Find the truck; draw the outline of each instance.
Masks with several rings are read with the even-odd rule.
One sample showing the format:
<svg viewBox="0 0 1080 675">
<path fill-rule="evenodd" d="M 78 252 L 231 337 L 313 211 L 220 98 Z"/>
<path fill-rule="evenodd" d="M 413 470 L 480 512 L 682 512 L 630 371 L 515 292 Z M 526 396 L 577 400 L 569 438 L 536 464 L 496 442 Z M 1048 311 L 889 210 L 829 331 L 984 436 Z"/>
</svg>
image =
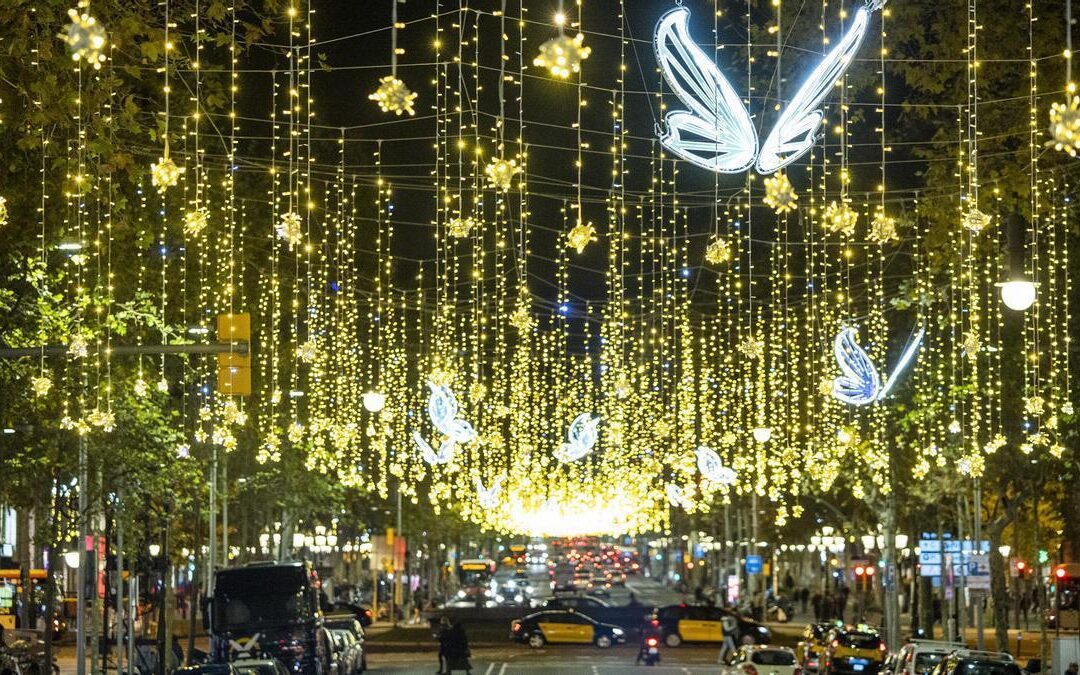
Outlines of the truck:
<svg viewBox="0 0 1080 675">
<path fill-rule="evenodd" d="M 204 604 L 204 624 L 210 634 L 211 659 L 217 663 L 226 663 L 245 658 L 276 658 L 292 673 L 306 675 L 327 675 L 330 671 L 332 652 L 330 637 L 323 625 L 324 621 L 320 600 L 320 582 L 317 573 L 305 562 L 257 563 L 215 571 L 213 595 Z"/>
</svg>

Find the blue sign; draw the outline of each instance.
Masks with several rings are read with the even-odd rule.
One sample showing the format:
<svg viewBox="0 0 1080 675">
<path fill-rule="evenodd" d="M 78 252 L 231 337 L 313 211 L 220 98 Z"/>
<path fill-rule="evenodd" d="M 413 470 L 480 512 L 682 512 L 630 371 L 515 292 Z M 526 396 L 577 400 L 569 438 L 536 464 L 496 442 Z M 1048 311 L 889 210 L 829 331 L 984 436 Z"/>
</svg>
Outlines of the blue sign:
<svg viewBox="0 0 1080 675">
<path fill-rule="evenodd" d="M 759 555 L 750 555 L 745 558 L 745 567 L 747 574 L 754 575 L 760 575 L 763 571 L 763 558 Z"/>
</svg>

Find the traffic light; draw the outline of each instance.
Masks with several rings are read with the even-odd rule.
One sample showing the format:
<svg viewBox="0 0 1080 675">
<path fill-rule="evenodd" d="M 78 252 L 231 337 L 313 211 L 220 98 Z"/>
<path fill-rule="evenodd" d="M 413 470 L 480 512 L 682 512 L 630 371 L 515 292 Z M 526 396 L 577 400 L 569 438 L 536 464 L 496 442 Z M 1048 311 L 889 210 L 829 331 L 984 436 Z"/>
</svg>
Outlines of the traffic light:
<svg viewBox="0 0 1080 675">
<path fill-rule="evenodd" d="M 220 394 L 246 396 L 252 394 L 251 375 L 251 322 L 249 313 L 219 314 L 217 324 L 218 341 L 222 343 L 246 343 L 247 350 L 243 355 L 230 352 L 217 354 L 217 389 Z"/>
<path fill-rule="evenodd" d="M 1065 566 L 1058 566 L 1054 571 L 1054 575 L 1056 579 L 1060 580 L 1064 580 L 1067 576 L 1067 572 Z"/>
</svg>

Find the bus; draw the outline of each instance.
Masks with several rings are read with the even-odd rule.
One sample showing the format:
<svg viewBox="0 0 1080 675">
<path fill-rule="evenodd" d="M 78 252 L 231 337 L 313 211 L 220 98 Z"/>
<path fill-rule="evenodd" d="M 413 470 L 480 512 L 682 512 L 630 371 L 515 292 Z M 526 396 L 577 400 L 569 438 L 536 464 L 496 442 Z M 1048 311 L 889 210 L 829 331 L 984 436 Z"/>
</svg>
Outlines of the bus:
<svg viewBox="0 0 1080 675">
<path fill-rule="evenodd" d="M 492 586 L 496 568 L 495 561 L 488 559 L 464 559 L 459 562 L 458 569 L 458 579 L 461 587 L 458 593 L 458 597 L 463 599 L 467 598 L 478 601 L 493 595 Z"/>
<path fill-rule="evenodd" d="M 290 672 L 300 675 L 326 675 L 330 673 L 330 639 L 323 626 L 318 575 L 308 563 L 295 562 L 291 563 L 258 563 L 216 571 L 213 596 L 206 601 L 204 619 L 211 638 L 211 652 L 214 662 L 223 663 L 245 658 L 277 658 Z"/>
<path fill-rule="evenodd" d="M 21 574 L 19 569 L 0 569 L 0 627 L 7 629 L 22 629 L 18 608 L 18 599 L 21 592 Z M 29 575 L 31 586 L 31 627 L 36 628 L 38 624 L 38 618 L 45 613 L 48 574 L 46 569 L 29 569 Z M 74 597 L 69 601 L 64 596 L 58 579 L 54 578 L 53 584 L 54 596 L 54 608 L 53 626 L 54 636 L 58 638 L 63 635 L 67 627 L 65 616 L 74 616 Z M 68 604 L 72 605 L 69 615 Z"/>
<path fill-rule="evenodd" d="M 1064 630 L 1080 630 L 1080 563 L 1073 562 L 1056 565 L 1052 569 L 1050 581 L 1053 585 L 1052 605 L 1048 612 L 1048 624 L 1052 627 Z"/>
</svg>

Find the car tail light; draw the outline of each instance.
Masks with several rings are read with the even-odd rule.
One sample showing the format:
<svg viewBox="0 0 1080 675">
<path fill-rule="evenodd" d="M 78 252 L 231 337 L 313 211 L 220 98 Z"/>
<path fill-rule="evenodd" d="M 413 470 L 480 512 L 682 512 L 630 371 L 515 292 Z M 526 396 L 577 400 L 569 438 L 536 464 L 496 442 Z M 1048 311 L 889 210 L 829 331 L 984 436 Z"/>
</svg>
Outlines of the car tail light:
<svg viewBox="0 0 1080 675">
<path fill-rule="evenodd" d="M 887 647 L 885 643 L 883 643 L 883 642 L 879 644 L 879 648 L 882 653 L 884 653 L 887 651 Z"/>
<path fill-rule="evenodd" d="M 838 640 L 834 640 L 831 642 L 831 646 L 834 648 L 839 647 L 839 642 Z"/>
<path fill-rule="evenodd" d="M 516 633 L 521 631 L 521 623 L 518 621 L 513 621 L 512 624 L 512 631 Z"/>
<path fill-rule="evenodd" d="M 646 641 L 647 646 L 652 647 L 658 646 L 658 642 L 657 638 L 653 637 L 649 637 Z"/>
<path fill-rule="evenodd" d="M 745 664 L 743 667 L 743 672 L 747 675 L 757 675 L 758 671 L 753 665 L 749 664 Z"/>
<path fill-rule="evenodd" d="M 368 609 L 364 610 L 365 617 L 366 616 L 372 619 L 373 615 L 373 611 L 371 609 Z"/>
</svg>

